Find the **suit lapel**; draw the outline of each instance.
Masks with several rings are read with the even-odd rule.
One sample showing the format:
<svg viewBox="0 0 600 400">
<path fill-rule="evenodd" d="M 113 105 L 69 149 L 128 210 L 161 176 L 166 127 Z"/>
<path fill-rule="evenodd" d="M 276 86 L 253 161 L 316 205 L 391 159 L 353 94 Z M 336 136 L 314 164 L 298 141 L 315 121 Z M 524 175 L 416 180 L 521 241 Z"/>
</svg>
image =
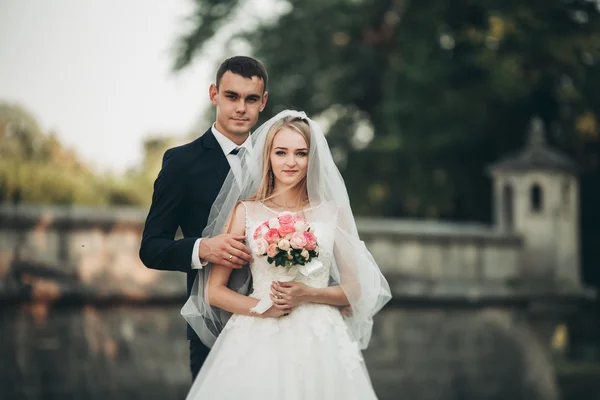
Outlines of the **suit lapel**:
<svg viewBox="0 0 600 400">
<path fill-rule="evenodd" d="M 203 146 L 207 149 L 207 153 L 206 162 L 213 166 L 217 173 L 220 177 L 223 182 L 230 171 L 230 166 L 224 153 L 221 147 L 214 136 L 210 128 L 202 137 L 202 142 Z"/>
</svg>

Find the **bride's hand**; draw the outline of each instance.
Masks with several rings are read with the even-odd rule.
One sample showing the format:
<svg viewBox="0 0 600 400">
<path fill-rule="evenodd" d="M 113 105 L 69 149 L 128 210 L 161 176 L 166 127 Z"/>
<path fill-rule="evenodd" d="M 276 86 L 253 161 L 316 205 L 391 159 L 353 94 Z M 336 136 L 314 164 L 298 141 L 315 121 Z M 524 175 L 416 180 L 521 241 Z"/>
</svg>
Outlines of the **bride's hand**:
<svg viewBox="0 0 600 400">
<path fill-rule="evenodd" d="M 261 317 L 266 318 L 279 318 L 279 317 L 288 315 L 291 311 L 291 309 L 286 307 L 275 305 L 273 305 L 266 311 L 262 314 L 261 313 Z"/>
<path fill-rule="evenodd" d="M 309 300 L 310 294 L 312 288 L 300 282 L 281 282 L 273 281 L 271 287 L 271 292 L 270 297 L 276 307 L 292 308 Z"/>
</svg>

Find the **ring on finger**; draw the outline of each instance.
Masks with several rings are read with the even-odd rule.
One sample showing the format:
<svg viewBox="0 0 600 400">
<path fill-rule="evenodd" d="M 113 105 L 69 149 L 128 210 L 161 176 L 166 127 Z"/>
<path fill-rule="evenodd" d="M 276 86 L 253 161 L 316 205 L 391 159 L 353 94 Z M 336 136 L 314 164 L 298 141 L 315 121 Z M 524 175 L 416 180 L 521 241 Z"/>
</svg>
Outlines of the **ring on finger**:
<svg viewBox="0 0 600 400">
<path fill-rule="evenodd" d="M 233 255 L 229 255 L 228 259 L 231 263 L 233 256 Z"/>
</svg>

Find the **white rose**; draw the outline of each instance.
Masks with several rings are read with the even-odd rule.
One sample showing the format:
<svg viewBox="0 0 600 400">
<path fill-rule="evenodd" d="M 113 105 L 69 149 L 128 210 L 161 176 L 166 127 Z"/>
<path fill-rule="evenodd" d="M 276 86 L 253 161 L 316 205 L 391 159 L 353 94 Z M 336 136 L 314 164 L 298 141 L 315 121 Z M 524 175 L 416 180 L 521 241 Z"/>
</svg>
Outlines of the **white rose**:
<svg viewBox="0 0 600 400">
<path fill-rule="evenodd" d="M 307 230 L 309 226 L 306 222 L 302 220 L 298 220 L 294 225 L 294 229 L 295 228 L 297 232 L 302 232 L 307 231 Z"/>
<path fill-rule="evenodd" d="M 277 247 L 281 250 L 286 251 L 290 250 L 290 244 L 289 240 L 285 239 L 281 239 L 278 244 Z"/>
<path fill-rule="evenodd" d="M 262 238 L 260 238 L 255 241 L 255 255 L 260 256 L 266 254 L 268 246 L 268 244 L 266 240 Z"/>
<path fill-rule="evenodd" d="M 301 253 L 301 256 L 305 258 L 305 260 L 309 260 L 308 259 L 310 255 L 308 251 L 309 250 L 303 249 Z"/>
<path fill-rule="evenodd" d="M 271 218 L 268 223 L 270 228 L 272 228 L 276 229 L 280 228 L 280 224 L 278 218 L 276 217 L 272 218 Z"/>
</svg>

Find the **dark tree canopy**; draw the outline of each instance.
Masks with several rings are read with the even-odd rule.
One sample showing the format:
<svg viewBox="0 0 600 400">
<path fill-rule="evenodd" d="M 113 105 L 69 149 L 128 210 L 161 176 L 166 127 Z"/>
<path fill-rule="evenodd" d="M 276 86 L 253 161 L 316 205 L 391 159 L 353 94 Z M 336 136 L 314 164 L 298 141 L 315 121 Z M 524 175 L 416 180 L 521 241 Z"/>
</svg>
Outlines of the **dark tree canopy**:
<svg viewBox="0 0 600 400">
<path fill-rule="evenodd" d="M 550 142 L 576 158 L 584 169 L 596 168 L 587 149 L 598 141 L 600 34 L 599 6 L 593 1 L 485 1 L 325 0 L 292 0 L 287 2 L 287 11 L 277 19 L 245 31 L 242 18 L 232 41 L 245 40 L 251 44 L 253 54 L 267 66 L 270 78 L 270 100 L 263 119 L 287 107 L 302 109 L 312 116 L 321 116 L 332 123 L 328 137 L 349 187 L 354 206 L 360 214 L 396 216 L 408 215 L 486 220 L 489 216 L 489 180 L 484 171 L 486 165 L 524 144 L 529 122 L 533 115 L 540 115 L 546 123 Z M 196 0 L 195 27 L 181 39 L 176 68 L 183 68 L 202 52 L 203 47 L 246 1 Z"/>
</svg>

